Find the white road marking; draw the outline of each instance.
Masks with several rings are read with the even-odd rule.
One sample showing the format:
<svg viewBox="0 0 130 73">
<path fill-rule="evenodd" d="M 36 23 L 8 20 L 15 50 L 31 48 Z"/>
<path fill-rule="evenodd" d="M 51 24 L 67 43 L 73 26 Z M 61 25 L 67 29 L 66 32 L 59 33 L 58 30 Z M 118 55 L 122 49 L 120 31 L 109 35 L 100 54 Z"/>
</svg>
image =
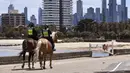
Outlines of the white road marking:
<svg viewBox="0 0 130 73">
<path fill-rule="evenodd" d="M 121 62 L 112 70 L 111 71 L 111 72 L 115 71 L 123 62 Z"/>
</svg>

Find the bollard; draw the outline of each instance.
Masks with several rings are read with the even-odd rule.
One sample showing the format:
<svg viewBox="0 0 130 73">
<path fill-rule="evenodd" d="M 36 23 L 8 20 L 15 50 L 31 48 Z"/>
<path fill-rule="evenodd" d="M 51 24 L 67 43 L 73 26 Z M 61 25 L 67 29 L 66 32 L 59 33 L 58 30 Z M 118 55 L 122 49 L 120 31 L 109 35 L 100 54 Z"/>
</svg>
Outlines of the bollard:
<svg viewBox="0 0 130 73">
<path fill-rule="evenodd" d="M 89 51 L 91 51 L 91 43 L 89 43 Z"/>
<path fill-rule="evenodd" d="M 112 40 L 112 54 L 114 54 L 114 40 Z"/>
</svg>

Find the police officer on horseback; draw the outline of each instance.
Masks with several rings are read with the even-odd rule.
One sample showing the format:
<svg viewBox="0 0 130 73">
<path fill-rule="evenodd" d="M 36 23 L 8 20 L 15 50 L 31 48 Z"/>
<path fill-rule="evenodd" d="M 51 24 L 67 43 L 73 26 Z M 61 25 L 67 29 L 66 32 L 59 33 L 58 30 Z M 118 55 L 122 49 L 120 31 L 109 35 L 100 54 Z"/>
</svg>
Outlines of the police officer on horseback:
<svg viewBox="0 0 130 73">
<path fill-rule="evenodd" d="M 34 27 L 35 27 L 33 23 L 31 22 L 28 27 L 28 38 L 31 38 L 35 40 L 38 40 L 38 34 Z"/>
<path fill-rule="evenodd" d="M 52 35 L 52 33 L 47 25 L 46 27 L 45 25 L 45 29 L 42 30 L 42 38 L 46 38 L 49 42 L 50 40 L 50 43 L 52 44 L 52 48 L 54 52 L 55 51 L 57 50 L 53 47 L 55 47 L 54 42 L 51 35 Z"/>
</svg>

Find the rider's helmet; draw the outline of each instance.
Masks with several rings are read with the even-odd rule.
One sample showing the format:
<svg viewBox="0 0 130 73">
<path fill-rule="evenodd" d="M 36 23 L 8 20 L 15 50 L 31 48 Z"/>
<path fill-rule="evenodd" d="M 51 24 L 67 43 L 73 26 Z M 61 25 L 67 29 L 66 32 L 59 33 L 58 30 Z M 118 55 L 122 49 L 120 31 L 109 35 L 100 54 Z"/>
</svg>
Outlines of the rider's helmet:
<svg viewBox="0 0 130 73">
<path fill-rule="evenodd" d="M 30 22 L 28 26 L 29 27 L 35 27 L 34 23 Z"/>
<path fill-rule="evenodd" d="M 44 28 L 45 28 L 46 31 L 48 28 L 47 24 Z"/>
</svg>

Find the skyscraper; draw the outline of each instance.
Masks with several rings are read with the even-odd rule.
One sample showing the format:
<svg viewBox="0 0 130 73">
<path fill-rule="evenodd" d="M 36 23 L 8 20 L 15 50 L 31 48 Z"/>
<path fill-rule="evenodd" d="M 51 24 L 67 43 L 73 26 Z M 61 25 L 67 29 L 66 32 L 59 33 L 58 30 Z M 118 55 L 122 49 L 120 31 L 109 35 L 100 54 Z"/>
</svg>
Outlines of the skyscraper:
<svg viewBox="0 0 130 73">
<path fill-rule="evenodd" d="M 106 22 L 107 20 L 107 12 L 106 14 L 107 6 L 107 1 L 106 0 L 102 0 L 102 16 L 103 20 L 101 21 Z"/>
<path fill-rule="evenodd" d="M 43 12 L 42 17 L 43 15 L 43 21 L 42 21 L 44 25 L 57 25 L 58 28 L 60 25 L 61 24 L 65 26 L 69 26 L 72 25 L 72 0 L 43 0 Z"/>
<path fill-rule="evenodd" d="M 95 17 L 94 8 L 91 7 L 87 9 L 87 12 L 84 17 L 88 19 L 96 20 L 95 19 Z"/>
<path fill-rule="evenodd" d="M 127 13 L 126 15 L 127 11 L 126 4 L 126 0 L 121 0 L 121 4 L 122 14 L 122 21 L 127 21 L 128 17 L 127 19 Z"/>
<path fill-rule="evenodd" d="M 125 21 L 129 20 L 128 19 L 128 7 L 125 7 Z"/>
<path fill-rule="evenodd" d="M 24 8 L 25 20 L 25 24 L 28 24 L 28 11 L 27 7 Z"/>
<path fill-rule="evenodd" d="M 107 7 L 106 12 L 106 22 L 109 22 L 109 9 Z"/>
<path fill-rule="evenodd" d="M 76 13 L 74 14 L 73 15 L 73 25 L 77 25 L 78 23 L 77 17 L 77 13 Z"/>
<path fill-rule="evenodd" d="M 37 24 L 37 20 L 35 16 L 36 15 L 32 15 L 30 18 L 30 22 L 34 23 L 35 26 Z"/>
<path fill-rule="evenodd" d="M 95 18 L 96 22 L 100 23 L 98 22 L 102 21 L 100 19 L 100 8 L 96 8 Z"/>
<path fill-rule="evenodd" d="M 121 5 L 118 5 L 118 9 L 116 10 L 118 10 L 117 14 L 117 18 L 118 22 L 121 22 L 123 17 L 122 16 L 122 9 Z"/>
<path fill-rule="evenodd" d="M 42 25 L 42 12 L 43 12 L 42 8 L 39 8 L 38 11 L 38 24 L 41 25 Z"/>
<path fill-rule="evenodd" d="M 1 20 L 2 19 L 0 15 L 0 27 L 2 23 Z"/>
<path fill-rule="evenodd" d="M 83 4 L 81 0 L 78 0 L 77 3 L 77 18 L 79 22 L 82 18 L 83 20 Z"/>
<path fill-rule="evenodd" d="M 8 8 L 8 13 L 9 13 L 14 10 L 14 8 L 13 4 L 10 4 Z"/>
<path fill-rule="evenodd" d="M 115 0 L 109 0 L 109 18 L 110 22 L 117 22 L 117 10 L 116 12 L 117 1 Z"/>
</svg>

